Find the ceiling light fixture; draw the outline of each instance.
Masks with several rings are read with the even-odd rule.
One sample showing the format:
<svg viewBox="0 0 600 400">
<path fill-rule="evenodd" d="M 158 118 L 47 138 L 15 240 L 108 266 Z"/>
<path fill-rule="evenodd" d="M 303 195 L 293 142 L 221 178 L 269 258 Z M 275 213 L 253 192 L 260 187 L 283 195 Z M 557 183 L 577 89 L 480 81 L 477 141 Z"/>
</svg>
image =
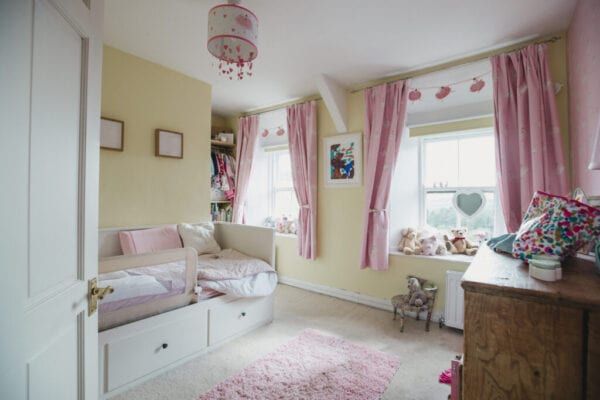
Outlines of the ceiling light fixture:
<svg viewBox="0 0 600 400">
<path fill-rule="evenodd" d="M 210 9 L 208 17 L 208 34 L 207 49 L 219 61 L 217 65 L 220 75 L 228 76 L 229 80 L 233 80 L 234 76 L 237 76 L 237 80 L 241 80 L 252 75 L 253 60 L 258 56 L 257 42 L 258 38 L 258 19 L 253 12 L 239 5 L 240 0 L 228 0 L 228 4 L 221 4 Z"/>
</svg>

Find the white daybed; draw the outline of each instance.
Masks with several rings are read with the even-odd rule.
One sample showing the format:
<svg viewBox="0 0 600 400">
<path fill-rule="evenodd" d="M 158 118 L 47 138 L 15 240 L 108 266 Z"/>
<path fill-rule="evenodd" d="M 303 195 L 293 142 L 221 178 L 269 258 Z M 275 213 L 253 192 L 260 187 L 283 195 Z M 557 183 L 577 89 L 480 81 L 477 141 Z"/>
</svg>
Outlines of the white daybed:
<svg viewBox="0 0 600 400">
<path fill-rule="evenodd" d="M 272 321 L 273 317 L 273 295 L 261 297 L 243 298 L 226 295 L 198 301 L 194 292 L 196 281 L 196 251 L 189 248 L 184 248 L 137 255 L 122 255 L 118 232 L 126 229 L 104 229 L 99 231 L 99 274 L 140 267 L 176 262 L 185 263 L 185 286 L 183 293 L 99 314 L 100 399 L 109 398 L 137 384 L 231 339 Z M 268 228 L 222 223 L 215 223 L 215 238 L 222 248 L 231 248 L 250 256 L 261 259 L 274 267 L 274 231 Z"/>
</svg>

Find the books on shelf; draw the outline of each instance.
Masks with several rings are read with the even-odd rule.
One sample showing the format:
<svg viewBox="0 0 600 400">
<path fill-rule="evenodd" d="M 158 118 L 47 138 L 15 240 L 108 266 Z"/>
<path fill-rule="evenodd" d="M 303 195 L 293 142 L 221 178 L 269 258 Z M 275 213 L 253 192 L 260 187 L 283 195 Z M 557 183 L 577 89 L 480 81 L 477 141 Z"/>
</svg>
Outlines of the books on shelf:
<svg viewBox="0 0 600 400">
<path fill-rule="evenodd" d="M 232 222 L 232 216 L 233 212 L 231 204 L 228 202 L 212 202 L 211 205 L 211 216 L 213 222 Z"/>
</svg>

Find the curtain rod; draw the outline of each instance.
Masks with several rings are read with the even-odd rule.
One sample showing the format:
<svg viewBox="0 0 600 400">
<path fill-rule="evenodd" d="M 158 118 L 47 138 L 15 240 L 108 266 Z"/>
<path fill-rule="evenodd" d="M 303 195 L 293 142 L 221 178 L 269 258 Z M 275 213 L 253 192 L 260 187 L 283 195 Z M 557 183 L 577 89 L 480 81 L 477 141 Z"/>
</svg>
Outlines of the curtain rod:
<svg viewBox="0 0 600 400">
<path fill-rule="evenodd" d="M 563 38 L 559 33 L 542 37 L 535 40 L 531 40 L 500 48 L 495 50 L 491 50 L 486 52 L 436 65 L 418 70 L 410 71 L 400 74 L 368 82 L 351 89 L 349 93 L 354 93 L 383 84 L 412 78 L 428 74 L 450 68 L 471 63 L 492 57 L 501 54 L 515 52 L 533 44 L 553 43 Z"/>
<path fill-rule="evenodd" d="M 286 102 L 272 106 L 259 109 L 251 111 L 240 113 L 237 117 L 244 117 L 252 115 L 261 114 L 267 112 L 276 110 L 293 105 L 307 102 L 315 100 L 322 100 L 322 97 L 319 95 L 313 95 Z"/>
<path fill-rule="evenodd" d="M 553 43 L 563 38 L 563 33 L 547 35 L 537 39 L 520 42 L 512 45 L 466 57 L 433 66 L 396 75 L 364 83 L 349 90 L 349 93 L 354 93 L 386 83 L 413 78 L 456 66 L 467 64 L 501 54 L 508 53 L 520 50 L 532 44 Z M 308 102 L 314 100 L 322 100 L 321 95 L 312 95 L 306 97 L 272 106 L 238 114 L 237 118 L 253 115 L 260 114 L 297 104 Z"/>
</svg>

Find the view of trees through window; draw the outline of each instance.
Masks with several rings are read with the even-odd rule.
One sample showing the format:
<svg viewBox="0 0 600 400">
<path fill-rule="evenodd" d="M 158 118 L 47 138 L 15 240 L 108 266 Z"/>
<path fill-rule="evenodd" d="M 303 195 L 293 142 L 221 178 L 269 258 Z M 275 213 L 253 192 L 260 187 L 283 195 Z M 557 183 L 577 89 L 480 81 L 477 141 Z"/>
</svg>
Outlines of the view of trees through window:
<svg viewBox="0 0 600 400">
<path fill-rule="evenodd" d="M 494 227 L 496 208 L 496 190 L 494 140 L 491 133 L 474 136 L 454 136 L 445 138 L 423 139 L 423 164 L 424 216 L 426 224 L 445 233 L 459 226 L 468 228 L 470 237 L 480 234 L 489 237 L 494 233 Z M 467 217 L 458 212 L 453 203 L 453 199 L 456 193 L 470 193 L 481 192 L 485 195 L 485 204 L 482 210 L 472 217 Z"/>
</svg>

